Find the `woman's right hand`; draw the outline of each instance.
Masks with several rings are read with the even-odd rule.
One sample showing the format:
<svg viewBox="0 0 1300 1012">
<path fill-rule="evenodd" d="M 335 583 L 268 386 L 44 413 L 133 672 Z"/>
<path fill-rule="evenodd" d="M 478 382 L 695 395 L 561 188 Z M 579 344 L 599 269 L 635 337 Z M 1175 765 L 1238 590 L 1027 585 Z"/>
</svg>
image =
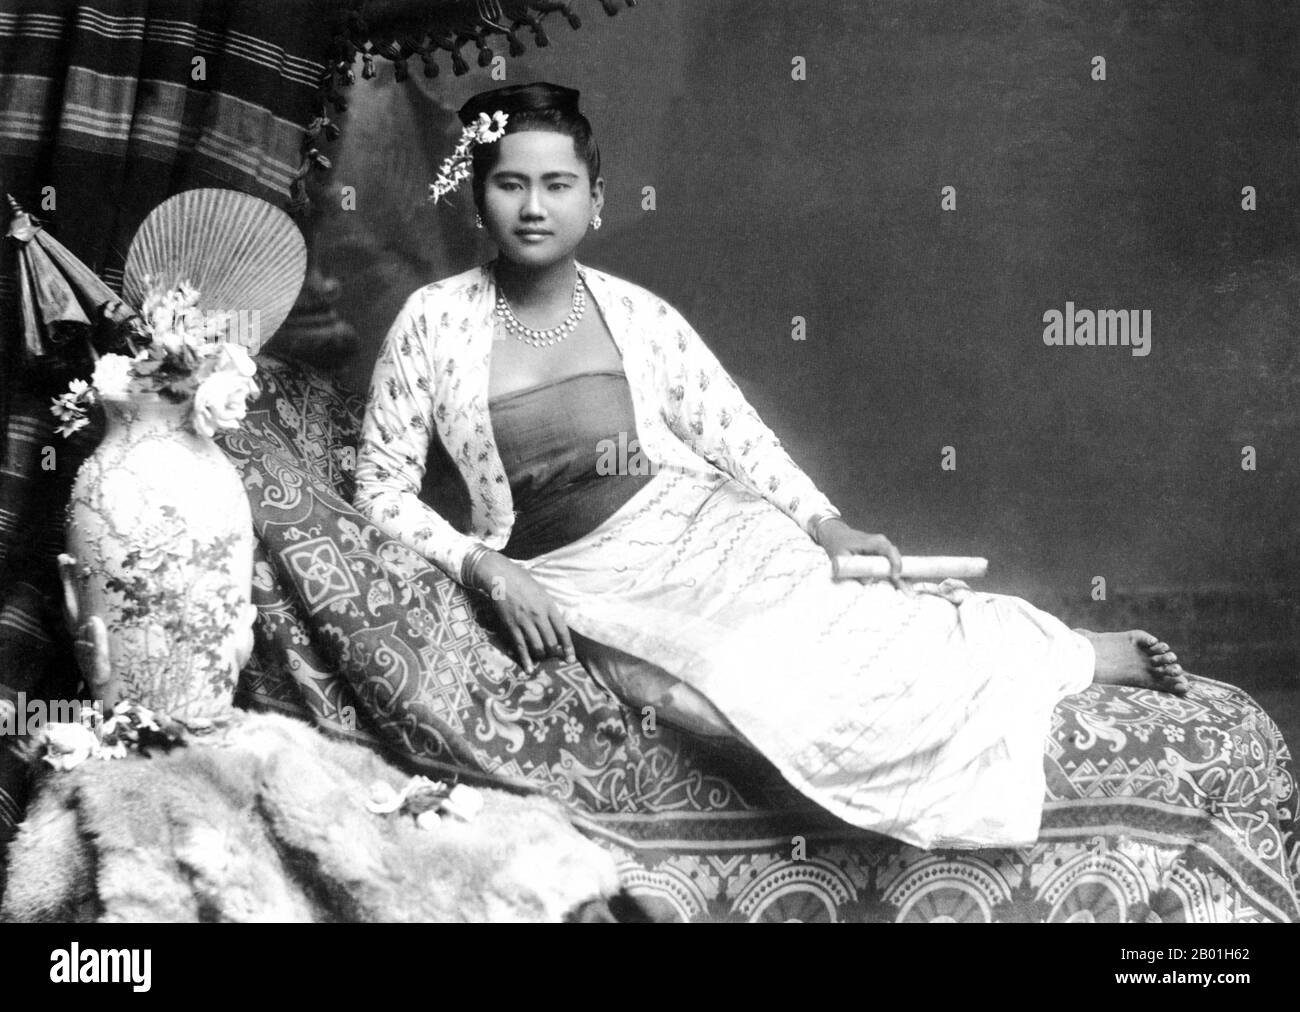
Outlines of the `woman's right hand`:
<svg viewBox="0 0 1300 1012">
<path fill-rule="evenodd" d="M 520 664 L 531 674 L 534 669 L 534 658 L 539 661 L 549 656 L 563 657 L 570 663 L 575 662 L 576 657 L 567 625 L 552 597 L 524 568 L 497 552 L 487 552 L 472 567 L 474 588 L 488 594 L 509 639 L 513 642 Z"/>
</svg>

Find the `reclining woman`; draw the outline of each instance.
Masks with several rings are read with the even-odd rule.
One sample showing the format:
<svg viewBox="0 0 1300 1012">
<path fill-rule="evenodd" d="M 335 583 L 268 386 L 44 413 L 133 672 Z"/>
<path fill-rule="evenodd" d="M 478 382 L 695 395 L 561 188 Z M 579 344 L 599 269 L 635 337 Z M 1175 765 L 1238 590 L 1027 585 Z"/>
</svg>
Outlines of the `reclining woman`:
<svg viewBox="0 0 1300 1012">
<path fill-rule="evenodd" d="M 1042 752 L 1052 710 L 1060 699 L 1101 681 L 1185 694 L 1190 683 L 1169 646 L 1146 632 L 1097 633 L 1072 629 L 1017 597 L 974 592 L 962 582 L 905 583 L 898 551 L 883 534 L 855 530 L 792 460 L 682 315 L 645 289 L 580 264 L 574 256 L 589 228 L 600 228 L 604 193 L 598 148 L 572 89 L 539 83 L 480 93 L 459 112 L 468 128 L 478 127 L 472 157 L 474 203 L 499 255 L 494 261 L 415 291 L 390 330 L 375 368 L 360 449 L 355 506 L 384 532 L 427 558 L 468 588 L 485 593 L 525 669 L 547 655 L 581 659 L 634 705 L 649 697 L 639 686 L 685 683 L 683 723 L 720 724 L 766 757 L 802 794 L 853 825 L 924 847 L 1026 845 L 1038 834 L 1044 788 Z M 420 496 L 436 439 L 457 468 L 470 496 L 470 532 L 461 532 Z M 890 581 L 835 581 L 830 559 L 851 553 L 889 558 Z M 627 466 L 628 449 L 648 457 L 650 467 Z"/>
</svg>

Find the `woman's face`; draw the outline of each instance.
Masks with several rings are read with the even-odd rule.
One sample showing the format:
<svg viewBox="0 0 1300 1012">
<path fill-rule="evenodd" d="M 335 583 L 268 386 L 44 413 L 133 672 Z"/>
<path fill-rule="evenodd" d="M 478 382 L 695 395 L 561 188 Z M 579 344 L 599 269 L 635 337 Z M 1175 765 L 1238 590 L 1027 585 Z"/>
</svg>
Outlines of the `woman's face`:
<svg viewBox="0 0 1300 1012">
<path fill-rule="evenodd" d="M 585 163 L 578 158 L 572 137 L 554 132 L 529 130 L 507 135 L 497 142 L 500 146 L 498 162 L 485 180 L 482 215 L 485 226 L 503 257 L 523 266 L 546 267 L 571 257 L 585 235 L 590 221 L 603 205 L 603 180 L 591 181 Z"/>
</svg>

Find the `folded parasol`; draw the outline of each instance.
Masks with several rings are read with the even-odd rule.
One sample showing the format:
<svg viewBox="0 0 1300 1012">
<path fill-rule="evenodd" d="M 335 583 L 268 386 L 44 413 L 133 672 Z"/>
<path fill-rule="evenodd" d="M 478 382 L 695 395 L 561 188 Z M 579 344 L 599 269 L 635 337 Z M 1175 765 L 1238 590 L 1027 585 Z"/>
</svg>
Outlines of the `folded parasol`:
<svg viewBox="0 0 1300 1012">
<path fill-rule="evenodd" d="M 30 359 L 55 355 L 72 340 L 85 339 L 94 349 L 93 336 L 103 323 L 120 324 L 136 315 L 91 269 L 46 231 L 40 221 L 22 208 L 12 196 L 7 196 L 12 214 L 7 236 L 19 244 L 17 278 L 25 350 Z"/>
</svg>

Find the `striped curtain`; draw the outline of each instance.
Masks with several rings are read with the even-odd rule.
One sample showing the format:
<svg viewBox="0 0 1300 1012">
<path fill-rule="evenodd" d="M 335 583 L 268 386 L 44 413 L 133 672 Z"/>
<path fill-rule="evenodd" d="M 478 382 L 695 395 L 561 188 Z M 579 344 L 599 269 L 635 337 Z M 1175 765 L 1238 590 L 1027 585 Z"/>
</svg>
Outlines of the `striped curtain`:
<svg viewBox="0 0 1300 1012">
<path fill-rule="evenodd" d="M 80 4 L 62 0 L 8 0 L 0 12 L 0 191 L 7 191 L 44 222 L 53 235 L 117 290 L 130 238 L 147 213 L 171 194 L 199 186 L 223 186 L 249 192 L 285 208 L 290 202 L 291 183 L 303 171 L 304 128 L 321 109 L 320 85 L 340 3 L 299 0 L 102 0 Z M 5 240 L 0 257 L 0 417 L 4 420 L 0 458 L 0 698 L 72 696 L 77 676 L 64 633 L 55 558 L 62 545 L 64 511 L 75 471 L 102 434 L 93 427 L 66 441 L 55 434 L 48 403 L 74 373 L 88 374 L 86 363 L 25 360 L 17 324 L 16 244 Z M 0 740 L 0 851 L 11 832 L 25 793 L 5 741 Z"/>
<path fill-rule="evenodd" d="M 203 185 L 238 189 L 292 210 L 318 132 L 329 138 L 337 128 L 320 118 L 338 110 L 359 52 L 363 77 L 373 76 L 375 54 L 392 63 L 398 81 L 407 74 L 406 61 L 418 53 L 431 74 L 440 55 L 458 74 L 469 70 L 460 48 L 476 46 L 480 64 L 494 53 L 489 38 L 514 57 L 523 51 L 522 33 L 545 45 L 545 21 L 580 24 L 573 3 L 560 0 L 108 0 L 0 0 L 0 194 L 7 191 L 113 288 L 119 290 L 129 241 L 147 213 L 172 194 Z M 73 375 L 89 376 L 89 362 L 26 359 L 18 327 L 15 245 L 0 241 L 0 698 L 72 696 L 77 676 L 64 631 L 56 562 L 63 540 L 63 515 L 77 468 L 103 435 L 95 424 L 66 441 L 54 434 L 49 403 Z M 23 801 L 17 769 L 0 738 L 0 889 L 3 885 L 3 844 L 11 834 Z M 637 4 L 634 0 L 598 0 L 606 15 Z"/>
<path fill-rule="evenodd" d="M 283 205 L 300 166 L 304 127 L 317 111 L 324 61 L 303 51 L 322 53 L 328 43 L 329 5 L 279 0 L 275 4 L 213 0 L 122 0 L 73 5 L 63 0 L 20 0 L 16 10 L 0 12 L 0 182 L 33 212 L 52 224 L 60 239 L 115 286 L 131 234 L 147 212 L 171 193 L 201 185 L 233 187 Z"/>
</svg>

